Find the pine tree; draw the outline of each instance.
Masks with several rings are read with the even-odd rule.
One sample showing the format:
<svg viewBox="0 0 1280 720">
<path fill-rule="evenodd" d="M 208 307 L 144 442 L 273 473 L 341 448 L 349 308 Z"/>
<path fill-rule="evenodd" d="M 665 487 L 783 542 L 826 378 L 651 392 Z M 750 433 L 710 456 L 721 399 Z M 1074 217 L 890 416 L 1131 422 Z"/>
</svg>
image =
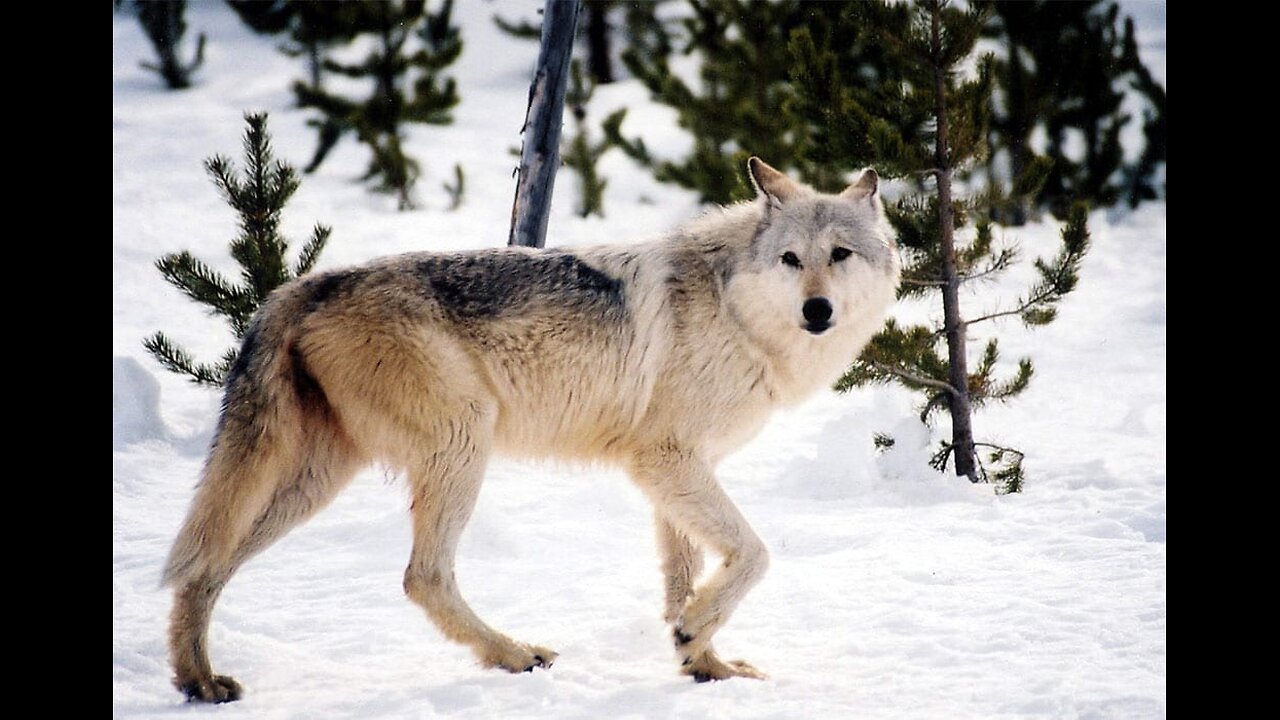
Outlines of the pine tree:
<svg viewBox="0 0 1280 720">
<path fill-rule="evenodd" d="M 644 143 L 641 132 L 624 127 L 625 115 L 604 128 L 611 143 L 654 172 L 656 179 L 696 190 L 704 202 L 722 203 L 749 198 L 751 190 L 737 172 L 746 154 L 757 154 L 820 189 L 838 191 L 845 178 L 829 171 L 868 139 L 843 132 L 848 113 L 871 107 L 890 130 L 908 139 L 921 131 L 919 108 L 903 101 L 903 86 L 887 59 L 891 49 L 883 37 L 901 36 L 910 8 L 899 4 L 729 0 L 688 0 L 689 14 L 677 25 L 662 24 L 650 10 L 647 23 L 629 21 L 623 63 L 650 91 L 653 98 L 677 111 L 679 124 L 693 136 L 693 151 L 686 157 L 656 157 Z M 1157 195 L 1154 179 L 1164 158 L 1164 94 L 1138 59 L 1129 22 L 1120 25 L 1114 1 L 1062 2 L 1058 0 L 973 1 L 988 11 L 982 31 L 1006 48 L 990 67 L 998 93 L 991 97 L 988 164 L 965 169 L 995 181 L 990 190 L 1004 197 L 991 208 L 1001 222 L 1021 225 L 1036 207 L 1046 207 L 1064 217 L 1074 197 L 1100 206 Z M 1120 106 L 1127 86 L 1146 98 L 1145 125 L 1149 148 L 1136 163 L 1125 164 L 1117 139 L 1128 120 Z M 793 64 L 791 44 L 799 39 L 836 67 L 843 84 L 797 86 L 794 72 L 809 73 L 813 65 Z M 700 83 L 687 83 L 670 69 L 675 55 L 696 55 L 700 62 Z M 1030 197 L 1017 183 L 1030 178 L 1044 180 Z M 1068 139 L 1075 135 L 1085 140 L 1079 154 Z M 1047 148 L 1032 147 L 1037 137 L 1048 138 Z M 1038 159 L 1037 149 L 1047 153 L 1053 165 Z M 811 122 L 824 113 L 829 122 Z"/>
<path fill-rule="evenodd" d="M 295 88 L 295 95 L 324 93 L 325 84 L 325 66 L 330 50 L 350 42 L 356 34 L 356 18 L 361 11 L 357 3 L 345 2 L 316 2 L 312 0 L 226 0 L 245 24 L 256 32 L 273 35 L 287 32 L 290 39 L 279 48 L 286 56 L 306 58 L 308 70 L 306 78 L 295 83 L 304 89 L 301 93 Z M 326 116 L 308 120 L 308 125 L 317 129 L 318 144 L 311 160 L 303 171 L 309 174 L 317 169 L 345 132 L 353 129 L 345 123 L 345 117 Z"/>
<path fill-rule="evenodd" d="M 989 196 L 980 194 L 966 201 L 956 196 L 955 177 L 960 170 L 981 160 L 986 150 L 992 59 L 979 59 L 976 76 L 962 81 L 959 69 L 969 62 L 985 19 L 982 7 L 961 11 L 943 0 L 918 0 L 909 8 L 884 4 L 873 8 L 890 16 L 876 24 L 879 38 L 892 50 L 896 74 L 903 82 L 894 117 L 886 117 L 877 106 L 864 106 L 848 94 L 835 93 L 835 115 L 809 115 L 810 123 L 838 121 L 831 131 L 852 133 L 845 164 L 852 167 L 873 161 L 895 174 L 932 179 L 932 194 L 902 199 L 889 212 L 899 234 L 899 243 L 908 259 L 900 295 L 942 294 L 943 326 L 903 326 L 890 321 L 836 385 L 839 391 L 870 382 L 896 382 L 926 395 L 920 417 L 927 421 L 936 411 L 948 410 L 951 421 L 951 441 L 943 443 L 933 462 L 941 470 L 953 461 L 956 473 L 973 481 L 996 480 L 1004 491 L 1018 490 L 1022 484 L 1021 452 L 975 441 L 971 413 L 988 402 L 1008 400 L 1028 387 L 1033 370 L 1030 358 L 1021 359 L 1013 376 L 998 378 L 999 346 L 995 338 L 988 340 L 975 367 L 970 371 L 967 342 L 970 326 L 1014 315 L 1030 326 L 1047 324 L 1056 317 L 1056 306 L 1077 284 L 1079 266 L 1088 245 L 1085 208 L 1075 204 L 1062 234 L 1063 246 L 1053 261 L 1035 260 L 1040 280 L 1010 308 L 967 319 L 960 305 L 960 286 L 1005 270 L 1016 258 L 1013 248 L 996 249 L 991 226 Z M 793 43 L 798 84 L 842 88 L 835 61 L 801 35 Z M 972 242 L 958 243 L 956 231 L 972 217 L 977 221 Z M 904 135 L 895 129 L 904 117 L 916 117 L 920 124 Z M 1014 185 L 1033 192 L 1036 178 L 1022 177 Z M 1045 162 L 1035 161 L 1028 172 L 1043 178 Z M 981 462 L 978 450 L 985 447 L 991 470 Z"/>
<path fill-rule="evenodd" d="M 1047 138 L 1046 154 L 1054 164 L 1031 205 L 1046 207 L 1063 218 L 1073 202 L 1084 201 L 1101 206 L 1157 196 L 1151 180 L 1163 158 L 1164 93 L 1138 58 L 1131 18 L 1120 22 L 1119 6 L 1110 0 L 1071 2 L 998 0 L 989 4 L 993 17 L 985 32 L 1000 41 L 1006 50 L 993 66 L 1000 97 L 993 96 L 992 142 L 997 150 L 1004 149 L 1010 177 L 1019 177 L 1034 154 L 1032 137 L 1039 132 Z M 1137 163 L 1125 163 L 1119 135 L 1132 119 L 1122 106 L 1131 90 L 1145 100 L 1144 146 Z M 1031 208 L 1025 205 L 1011 208 L 1002 220 L 1021 225 Z M 1002 160 L 998 152 L 991 159 Z"/>
<path fill-rule="evenodd" d="M 418 162 L 404 153 L 402 123 L 451 124 L 450 110 L 459 102 L 455 79 L 443 77 L 443 71 L 461 55 L 462 44 L 457 28 L 451 24 L 452 0 L 444 0 L 438 12 L 427 11 L 425 0 L 403 0 L 399 2 L 341 3 L 352 14 L 348 26 L 356 36 L 367 36 L 375 40 L 375 48 L 362 62 L 351 64 L 326 59 L 320 64 L 325 71 L 356 79 L 372 80 L 374 90 L 362 101 L 356 101 L 314 85 L 298 82 L 293 86 L 300 106 L 319 109 L 326 119 L 319 125 L 320 149 L 310 169 L 317 167 L 341 135 L 351 131 L 371 150 L 372 158 L 363 179 L 376 181 L 375 189 L 396 194 L 401 210 L 414 207 L 411 192 L 421 172 Z M 409 52 L 410 39 L 417 38 L 419 49 Z"/>
<path fill-rule="evenodd" d="M 255 311 L 273 290 L 289 280 L 312 270 L 331 233 L 330 228 L 317 224 L 292 267 L 287 260 L 288 243 L 279 233 L 280 214 L 299 184 L 296 173 L 290 165 L 274 160 L 267 128 L 267 114 L 246 114 L 247 128 L 244 138 L 246 169 L 239 177 L 231 160 L 217 154 L 204 164 L 226 202 L 240 215 L 240 233 L 230 244 L 231 255 L 241 267 L 241 282 L 233 283 L 186 251 L 161 257 L 155 264 L 166 280 L 193 300 L 209 307 L 211 313 L 225 317 L 237 339 L 243 336 Z M 216 363 L 202 363 L 160 331 L 145 340 L 143 345 L 164 367 L 203 385 L 220 386 L 238 356 L 234 346 Z"/>
<path fill-rule="evenodd" d="M 182 89 L 191 86 L 190 76 L 203 62 L 206 37 L 202 32 L 198 37 L 196 49 L 191 62 L 183 63 L 178 58 L 178 49 L 186 29 L 184 17 L 186 5 L 185 0 L 135 0 L 139 19 L 160 60 L 159 65 L 143 62 L 142 67 L 161 75 L 170 89 Z"/>
<path fill-rule="evenodd" d="M 698 92 L 671 71 L 669 54 L 646 55 L 630 47 L 621 56 L 629 71 L 647 86 L 654 98 L 677 109 L 680 124 L 692 133 L 695 147 L 688 158 L 656 161 L 647 154 L 632 154 L 636 159 L 653 165 L 657 179 L 697 190 L 704 202 L 725 203 L 749 198 L 752 192 L 739 174 L 749 154 L 759 155 L 779 167 L 792 165 L 794 154 L 789 146 L 782 106 L 785 100 L 786 28 L 794 26 L 804 8 L 795 0 L 776 3 L 750 3 L 743 0 L 690 0 L 691 16 L 683 21 L 682 53 L 701 52 L 701 87 Z M 812 12 L 820 12 L 823 4 L 812 4 Z M 638 143 L 618 143 L 625 149 Z"/>
<path fill-rule="evenodd" d="M 687 158 L 655 159 L 640 140 L 622 138 L 620 125 L 606 128 L 612 141 L 639 162 L 653 168 L 657 179 L 697 190 L 704 202 L 723 203 L 750 198 L 752 191 L 738 173 L 748 154 L 759 155 L 777 167 L 797 169 L 805 180 L 822 189 L 837 190 L 840 179 L 825 173 L 830 164 L 819 158 L 827 150 L 823 143 L 840 143 L 846 140 L 834 133 L 822 138 L 803 138 L 791 108 L 796 102 L 817 101 L 798 94 L 792 84 L 790 42 L 794 33 L 802 31 L 834 51 L 831 57 L 846 77 L 856 80 L 851 87 L 880 86 L 886 79 L 883 47 L 861 34 L 871 11 L 865 3 L 818 3 L 793 0 L 765 3 L 742 0 L 690 0 L 691 14 L 671 33 L 659 22 L 647 25 L 642 42 L 632 42 L 621 56 L 626 67 L 649 88 L 653 98 L 676 109 L 680 124 L 693 135 L 694 149 Z M 700 55 L 700 86 L 694 87 L 680 79 L 669 67 L 674 53 Z M 840 88 L 824 88 L 825 94 L 838 93 Z"/>
<path fill-rule="evenodd" d="M 1136 162 L 1126 167 L 1121 191 L 1131 207 L 1135 207 L 1144 200 L 1152 200 L 1164 196 L 1164 186 L 1162 176 L 1157 188 L 1157 176 L 1167 160 L 1166 91 L 1140 61 L 1131 18 L 1126 18 L 1125 43 L 1125 54 L 1128 64 L 1133 70 L 1132 87 L 1149 102 L 1149 106 L 1143 110 L 1143 133 L 1145 141 L 1142 151 Z"/>
</svg>

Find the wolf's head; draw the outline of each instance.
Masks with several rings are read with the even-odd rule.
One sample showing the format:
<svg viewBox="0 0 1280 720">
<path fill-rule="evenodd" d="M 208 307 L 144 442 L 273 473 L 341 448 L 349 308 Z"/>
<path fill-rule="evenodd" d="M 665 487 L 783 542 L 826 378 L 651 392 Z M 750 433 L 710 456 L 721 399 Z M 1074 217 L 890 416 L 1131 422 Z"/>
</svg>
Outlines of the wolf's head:
<svg viewBox="0 0 1280 720">
<path fill-rule="evenodd" d="M 752 156 L 747 166 L 763 208 L 746 264 L 734 280 L 737 312 L 750 316 L 750 324 L 758 335 L 766 335 L 771 344 L 789 344 L 804 338 L 856 336 L 859 349 L 877 328 L 893 299 L 899 279 L 899 259 L 892 229 L 884 214 L 877 173 L 870 168 L 839 195 L 821 194 Z"/>
</svg>

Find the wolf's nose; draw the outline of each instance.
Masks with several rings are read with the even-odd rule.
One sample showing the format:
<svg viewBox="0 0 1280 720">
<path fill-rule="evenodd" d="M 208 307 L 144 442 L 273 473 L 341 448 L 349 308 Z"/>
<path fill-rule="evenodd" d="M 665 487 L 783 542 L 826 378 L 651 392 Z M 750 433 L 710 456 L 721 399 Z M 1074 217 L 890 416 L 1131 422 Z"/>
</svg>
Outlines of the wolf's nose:
<svg viewBox="0 0 1280 720">
<path fill-rule="evenodd" d="M 833 313 L 833 307 L 829 300 L 823 297 L 816 297 L 806 300 L 802 308 L 802 312 L 806 321 L 811 322 L 825 322 L 829 320 Z"/>
</svg>

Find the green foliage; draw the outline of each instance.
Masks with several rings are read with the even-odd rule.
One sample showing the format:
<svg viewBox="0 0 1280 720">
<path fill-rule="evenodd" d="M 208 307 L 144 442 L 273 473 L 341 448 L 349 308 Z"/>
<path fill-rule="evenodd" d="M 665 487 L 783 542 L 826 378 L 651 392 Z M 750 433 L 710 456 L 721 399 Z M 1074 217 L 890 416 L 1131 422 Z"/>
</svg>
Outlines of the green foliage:
<svg viewBox="0 0 1280 720">
<path fill-rule="evenodd" d="M 876 159 L 878 171 L 891 176 L 909 174 L 929 165 L 932 155 L 924 147 L 929 110 L 909 101 L 903 78 L 897 77 L 893 66 L 903 49 L 894 42 L 909 29 L 910 17 L 907 6 L 865 3 L 849 13 L 830 18 L 814 18 L 810 24 L 791 30 L 785 65 L 795 93 L 785 109 L 797 124 L 797 166 L 806 180 L 823 190 L 834 191 L 842 188 L 845 176 L 838 169 L 851 158 Z M 924 82 L 923 77 L 904 80 Z"/>
<path fill-rule="evenodd" d="M 1045 152 L 1054 163 L 1040 188 L 1025 205 L 1005 208 L 1001 220 L 1015 225 L 1026 221 L 1029 206 L 1049 207 L 1058 217 L 1065 217 L 1074 201 L 1084 201 L 1106 207 L 1124 199 L 1131 204 L 1158 196 L 1153 177 L 1165 158 L 1164 89 L 1157 84 L 1139 59 L 1131 18 L 1120 22 L 1119 6 L 1111 0 L 1060 2 L 1045 0 L 998 0 L 987 3 L 994 15 L 985 33 L 1000 42 L 1006 50 L 993 67 L 1001 93 L 991 101 L 994 112 L 993 142 L 1006 152 L 1007 176 L 1019 178 L 1033 157 L 1032 136 L 1039 131 L 1047 137 Z M 1131 90 L 1143 100 L 1145 143 L 1137 162 L 1126 162 L 1120 145 L 1120 133 L 1133 118 L 1121 107 Z M 1081 149 L 1072 148 L 1072 136 L 1083 140 Z"/>
<path fill-rule="evenodd" d="M 852 170 L 873 163 L 882 174 L 922 181 L 937 162 L 932 149 L 932 103 L 919 101 L 921 91 L 933 87 L 926 60 L 952 65 L 959 56 L 976 67 L 969 81 L 950 87 L 949 143 L 953 157 L 969 159 L 965 174 L 979 168 L 988 183 L 986 213 L 1003 224 L 1022 224 L 1033 207 L 1045 206 L 1063 218 L 1073 198 L 1104 206 L 1126 198 L 1132 205 L 1161 193 L 1153 180 L 1165 158 L 1164 91 L 1140 63 L 1128 20 L 1121 31 L 1115 4 L 1109 0 L 977 2 L 943 8 L 947 32 L 937 52 L 928 45 L 929 25 L 919 20 L 909 3 L 718 0 L 688 0 L 689 16 L 674 26 L 651 21 L 642 40 L 631 40 L 621 59 L 657 100 L 676 109 L 680 125 L 692 134 L 692 151 L 683 158 L 654 157 L 634 129 L 623 138 L 623 117 L 605 129 L 612 142 L 663 180 L 696 190 L 704 202 L 724 203 L 750 197 L 750 188 L 739 182 L 738 157 L 755 153 L 824 191 L 840 190 Z M 1137 163 L 1124 164 L 1118 147 L 1119 131 L 1128 120 L 1118 109 L 1127 88 L 1147 98 L 1144 127 L 1147 145 Z M 679 55 L 699 56 L 699 82 L 687 82 L 670 70 Z M 983 34 L 1002 44 L 1001 53 L 971 59 L 970 50 Z M 1047 158 L 1038 155 L 1030 140 L 1037 129 L 1048 137 Z M 1087 147 L 1082 158 L 1071 155 L 1067 138 L 1081 135 Z"/>
<path fill-rule="evenodd" d="M 246 170 L 238 175 L 232 162 L 221 155 L 208 159 L 204 165 L 225 201 L 235 210 L 240 220 L 240 232 L 230 245 L 230 253 L 241 268 L 239 282 L 232 282 L 187 251 L 165 255 L 155 263 L 164 278 L 194 301 L 208 306 L 211 314 L 225 317 L 237 339 L 242 337 L 259 305 L 280 285 L 312 270 L 330 235 L 330 228 L 317 224 L 292 267 L 287 260 L 288 243 L 279 233 L 280 213 L 300 184 L 294 168 L 273 158 L 267 127 L 267 114 L 246 114 L 247 128 L 244 139 Z M 220 386 L 236 358 L 236 348 L 229 349 L 216 364 L 202 363 L 159 331 L 144 341 L 144 347 L 168 370 L 185 375 L 198 384 Z"/>
<path fill-rule="evenodd" d="M 374 189 L 396 195 L 400 209 L 413 208 L 412 190 L 422 171 L 417 161 L 404 152 L 402 123 L 451 124 L 451 109 L 459 102 L 455 79 L 444 77 L 443 71 L 461 55 L 462 45 L 458 29 L 450 23 L 454 0 L 444 0 L 437 11 L 431 13 L 425 0 L 401 0 L 397 2 L 277 2 L 270 3 L 236 2 L 231 3 L 247 24 L 264 33 L 289 30 L 292 43 L 283 49 L 290 54 L 307 54 L 312 69 L 307 79 L 294 82 L 293 89 L 300 107 L 317 109 L 321 116 L 310 123 L 317 130 L 318 146 L 307 172 L 317 169 L 342 137 L 353 134 L 370 149 L 371 159 L 362 179 L 375 181 Z M 370 93 L 360 100 L 330 90 L 324 82 L 327 73 L 371 83 Z M 351 63 L 337 61 L 328 55 L 330 50 L 358 38 L 367 38 L 372 48 L 363 60 Z"/>
<path fill-rule="evenodd" d="M 993 484 L 997 495 L 1020 493 L 1024 490 L 1025 476 L 1023 465 L 1025 454 L 1015 449 L 998 446 L 987 443 L 976 443 L 976 446 L 986 450 L 986 460 L 978 464 L 981 480 Z M 930 457 L 929 465 L 939 472 L 945 472 L 954 456 L 955 446 L 943 440 L 939 445 L 939 449 Z"/>
<path fill-rule="evenodd" d="M 816 70 L 795 73 L 798 85 L 833 83 L 832 93 L 805 110 L 816 124 L 823 106 L 837 109 L 844 133 L 867 140 L 836 145 L 845 154 L 808 155 L 811 161 L 822 158 L 831 164 L 825 172 L 838 178 L 867 163 L 910 178 L 934 177 L 925 194 L 905 197 L 885 209 L 897 232 L 904 263 L 901 297 L 929 298 L 999 274 L 1018 260 L 1017 248 L 997 242 L 992 216 L 1037 191 L 1053 166 L 1048 160 L 1032 156 L 1015 182 L 942 205 L 939 197 L 944 181 L 950 189 L 952 175 L 982 163 L 986 155 L 994 72 L 991 58 L 980 59 L 966 77 L 956 67 L 971 58 L 973 46 L 986 20 L 987 5 L 974 5 L 962 10 L 943 3 L 922 0 L 913 6 L 873 5 L 869 14 L 909 12 L 908 18 L 871 25 L 889 50 L 894 76 L 904 79 L 892 104 L 866 105 L 839 87 L 840 76 L 831 71 L 833 55 L 798 31 L 793 46 L 796 60 Z M 869 383 L 897 383 L 921 394 L 920 418 L 928 423 L 939 410 L 951 413 L 953 428 L 970 425 L 967 411 L 1014 398 L 1028 387 L 1035 371 L 1029 358 L 1019 359 L 1013 372 L 1002 371 L 998 339 L 989 337 L 975 363 L 969 360 L 963 342 L 969 326 L 1015 315 L 1029 326 L 1051 322 L 1062 299 L 1077 286 L 1079 266 L 1088 247 L 1087 212 L 1082 204 L 1072 208 L 1056 258 L 1034 260 L 1039 279 L 1011 307 L 966 320 L 956 302 L 954 327 L 945 322 L 904 326 L 890 319 L 835 385 L 840 392 Z M 1005 449 L 992 476 L 975 455 L 971 437 L 944 443 L 930 463 L 944 469 L 963 446 L 976 463 L 973 479 L 996 477 L 1003 487 L 1022 486 L 1021 455 Z M 973 224 L 967 242 L 959 240 L 954 230 Z M 958 353 L 965 365 L 951 366 Z M 947 345 L 958 338 L 958 349 Z M 945 108 L 945 123 L 938 113 Z"/>
<path fill-rule="evenodd" d="M 799 136 L 796 122 L 784 110 L 795 95 L 787 70 L 791 67 L 789 47 L 791 29 L 812 25 L 849 30 L 831 45 L 854 55 L 864 52 L 862 45 L 846 49 L 840 42 L 855 35 L 850 17 L 864 14 L 862 4 L 804 3 L 794 0 L 771 3 L 748 2 L 744 0 L 690 0 L 691 15 L 674 29 L 656 23 L 648 26 L 648 42 L 630 45 L 622 54 L 623 63 L 650 91 L 654 98 L 677 109 L 679 124 L 691 132 L 694 142 L 692 155 L 679 159 L 660 159 L 628 152 L 652 167 L 657 178 L 697 190 L 704 201 L 721 203 L 748 198 L 753 194 L 738 170 L 748 154 L 760 155 L 779 168 L 795 166 L 805 139 Z M 697 52 L 701 58 L 700 83 L 694 88 L 671 71 L 671 58 L 676 52 L 687 55 Z M 618 144 L 625 149 L 643 147 L 638 140 Z"/>
<path fill-rule="evenodd" d="M 288 41 L 279 48 L 290 57 L 304 56 L 307 60 L 308 78 L 295 82 L 295 95 L 300 85 L 306 92 L 316 95 L 324 92 L 326 55 L 334 48 L 350 42 L 359 30 L 356 20 L 361 11 L 357 3 L 345 2 L 315 2 L 308 0 L 226 0 L 231 7 L 250 28 L 260 33 L 271 34 L 288 33 Z M 317 129 L 318 143 L 312 159 L 304 169 L 307 174 L 317 169 L 350 126 L 345 123 L 341 114 L 309 119 L 307 124 Z"/>
<path fill-rule="evenodd" d="M 1087 206 L 1078 202 L 1071 207 L 1067 221 L 1061 233 L 1062 247 L 1057 256 L 1050 263 L 1038 258 L 1034 263 L 1040 279 L 1030 290 L 1027 297 L 1020 301 L 1018 311 L 1024 323 L 1030 326 L 1047 324 L 1056 317 L 1056 307 L 1063 297 L 1075 289 L 1078 282 L 1078 270 L 1089 245 L 1089 234 L 1087 226 Z"/>
<path fill-rule="evenodd" d="M 206 38 L 202 32 L 198 37 L 196 50 L 191 61 L 186 64 L 178 59 L 178 49 L 186 29 L 184 17 L 186 0 L 135 0 L 139 21 L 156 51 L 160 61 L 159 65 L 143 62 L 141 66 L 160 75 L 169 89 L 182 89 L 191 86 L 190 76 L 203 63 Z"/>
<path fill-rule="evenodd" d="M 1125 168 L 1121 190 L 1130 207 L 1135 207 L 1144 200 L 1155 199 L 1164 195 L 1163 180 L 1157 188 L 1156 177 L 1158 169 L 1166 163 L 1167 149 L 1166 92 L 1139 60 L 1131 19 L 1126 18 L 1125 41 L 1125 56 L 1133 74 L 1132 87 L 1149 102 L 1149 107 L 1143 109 L 1143 131 L 1145 143 L 1141 153 L 1136 162 Z"/>
<path fill-rule="evenodd" d="M 1024 488 L 1025 477 L 1022 462 L 1025 456 L 1021 452 L 1008 448 L 997 448 L 990 450 L 985 468 L 989 468 L 989 480 L 995 483 L 997 494 L 1021 493 Z"/>
<path fill-rule="evenodd" d="M 646 167 L 652 166 L 655 162 L 641 138 L 629 139 L 623 136 L 621 132 L 621 125 L 625 118 L 627 112 L 626 108 L 621 108 L 607 116 L 602 123 L 602 130 L 607 142 L 612 146 L 617 147 L 630 157 Z"/>
</svg>

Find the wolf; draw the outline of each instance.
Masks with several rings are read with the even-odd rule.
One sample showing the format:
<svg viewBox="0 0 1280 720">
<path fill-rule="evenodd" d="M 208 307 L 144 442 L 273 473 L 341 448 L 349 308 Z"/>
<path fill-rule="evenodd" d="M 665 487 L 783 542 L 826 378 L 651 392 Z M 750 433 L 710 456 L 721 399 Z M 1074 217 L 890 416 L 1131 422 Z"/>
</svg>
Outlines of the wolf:
<svg viewBox="0 0 1280 720">
<path fill-rule="evenodd" d="M 482 665 L 514 672 L 551 667 L 557 652 L 507 637 L 477 616 L 461 596 L 454 574 L 454 554 L 493 454 L 611 463 L 622 467 L 652 503 L 665 586 L 665 614 L 683 672 L 698 681 L 765 675 L 747 662 L 722 660 L 712 646 L 713 637 L 768 566 L 767 548 L 713 474 L 718 461 L 753 437 L 774 409 L 795 404 L 834 381 L 880 326 L 899 284 L 900 262 L 873 168 L 838 194 L 821 194 L 752 156 L 747 167 L 757 199 L 713 211 L 653 241 L 567 250 L 510 249 L 408 254 L 296 279 L 273 292 L 252 320 L 226 382 L 220 420 L 192 505 L 167 560 L 162 578 L 175 590 L 168 637 L 175 686 L 191 700 L 226 703 L 242 696 L 239 682 L 213 672 L 207 651 L 209 619 L 221 591 L 239 566 L 326 505 L 366 465 L 379 461 L 408 479 L 414 539 L 402 586 L 448 639 L 470 646 Z M 699 584 L 705 550 L 717 554 L 722 562 Z"/>
</svg>

